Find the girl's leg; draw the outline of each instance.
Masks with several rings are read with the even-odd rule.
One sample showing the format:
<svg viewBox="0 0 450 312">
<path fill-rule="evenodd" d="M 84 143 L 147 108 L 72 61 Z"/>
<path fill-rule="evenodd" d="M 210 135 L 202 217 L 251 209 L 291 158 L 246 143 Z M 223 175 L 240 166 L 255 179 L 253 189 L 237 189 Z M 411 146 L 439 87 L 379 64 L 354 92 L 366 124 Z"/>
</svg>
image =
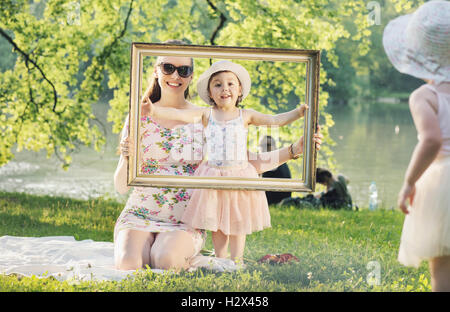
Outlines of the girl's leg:
<svg viewBox="0 0 450 312">
<path fill-rule="evenodd" d="M 146 265 L 150 265 L 150 255 L 151 247 L 154 241 L 154 234 L 147 232 L 128 229 L 124 229 L 119 232 L 114 243 L 115 268 L 121 270 L 134 270 L 142 268 Z"/>
<path fill-rule="evenodd" d="M 429 262 L 431 277 L 432 291 L 441 292 L 450 292 L 450 256 L 443 256 L 441 257 L 437 257 L 430 260 Z"/>
<path fill-rule="evenodd" d="M 230 245 L 231 259 L 236 263 L 243 263 L 243 258 L 245 246 L 246 236 L 245 234 L 243 235 L 230 235 Z"/>
<path fill-rule="evenodd" d="M 173 269 L 177 270 L 189 268 L 189 261 L 195 254 L 195 250 L 193 234 L 180 230 L 160 233 L 156 235 L 152 248 L 150 256 L 151 267 L 159 269 Z"/>
<path fill-rule="evenodd" d="M 215 252 L 216 257 L 221 258 L 227 258 L 228 256 L 228 250 L 229 236 L 224 234 L 222 231 L 219 230 L 215 232 L 212 232 L 212 240 Z"/>
</svg>

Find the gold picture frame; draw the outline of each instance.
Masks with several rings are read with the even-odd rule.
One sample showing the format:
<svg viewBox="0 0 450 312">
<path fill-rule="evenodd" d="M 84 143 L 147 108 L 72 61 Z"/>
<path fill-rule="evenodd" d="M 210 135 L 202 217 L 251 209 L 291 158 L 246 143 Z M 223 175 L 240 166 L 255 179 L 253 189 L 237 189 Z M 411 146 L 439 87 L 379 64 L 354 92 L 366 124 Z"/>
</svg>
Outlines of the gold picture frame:
<svg viewBox="0 0 450 312">
<path fill-rule="evenodd" d="M 129 156 L 127 182 L 129 186 L 165 187 L 184 188 L 207 188 L 220 189 L 304 192 L 313 192 L 315 188 L 315 175 L 317 154 L 313 138 L 318 121 L 319 72 L 320 66 L 320 50 L 281 49 L 269 48 L 236 47 L 218 46 L 185 45 L 154 43 L 132 43 L 131 50 L 129 119 L 129 135 L 135 151 Z M 142 85 L 143 59 L 147 56 L 178 56 L 194 58 L 267 61 L 301 62 L 306 64 L 306 103 L 309 107 L 305 116 L 304 127 L 303 179 L 256 178 L 204 177 L 140 174 L 138 165 L 140 140 L 139 134 L 140 124 L 140 105 Z"/>
</svg>

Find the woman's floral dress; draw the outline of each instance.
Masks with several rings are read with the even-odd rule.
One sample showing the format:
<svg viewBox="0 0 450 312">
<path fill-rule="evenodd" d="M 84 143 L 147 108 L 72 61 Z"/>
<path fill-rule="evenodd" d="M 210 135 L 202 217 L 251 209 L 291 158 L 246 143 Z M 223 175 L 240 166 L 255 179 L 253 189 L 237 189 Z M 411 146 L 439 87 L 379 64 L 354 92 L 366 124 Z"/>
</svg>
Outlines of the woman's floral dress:
<svg viewBox="0 0 450 312">
<path fill-rule="evenodd" d="M 141 122 L 141 150 L 139 162 L 140 166 L 138 174 L 193 176 L 195 170 L 203 159 L 203 127 L 201 123 L 180 125 L 170 129 L 161 126 L 150 117 L 142 117 Z M 192 233 L 197 252 L 202 248 L 206 235 L 203 231 L 196 230 L 184 224 L 180 221 L 190 197 L 192 190 L 181 188 L 134 187 L 124 209 L 116 222 L 114 233 L 114 240 L 119 231 L 125 229 L 132 229 L 157 233 L 178 230 L 182 230 Z M 126 124 L 123 133 L 128 133 L 128 125 Z"/>
</svg>

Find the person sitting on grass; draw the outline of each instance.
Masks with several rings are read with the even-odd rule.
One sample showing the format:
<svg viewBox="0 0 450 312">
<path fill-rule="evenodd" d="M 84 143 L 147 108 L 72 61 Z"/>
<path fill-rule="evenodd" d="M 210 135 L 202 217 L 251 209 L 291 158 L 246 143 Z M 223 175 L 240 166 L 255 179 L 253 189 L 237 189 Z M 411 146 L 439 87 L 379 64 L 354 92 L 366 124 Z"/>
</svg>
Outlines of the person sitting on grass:
<svg viewBox="0 0 450 312">
<path fill-rule="evenodd" d="M 280 202 L 279 206 L 286 205 L 293 205 L 301 208 L 310 207 L 317 208 L 321 207 L 335 209 L 347 209 L 351 210 L 353 205 L 351 196 L 347 188 L 347 184 L 350 182 L 348 178 L 341 174 L 334 176 L 329 170 L 321 168 L 316 168 L 316 182 L 325 186 L 327 190 L 315 196 L 310 194 L 305 197 L 295 197 L 287 198 Z"/>
</svg>

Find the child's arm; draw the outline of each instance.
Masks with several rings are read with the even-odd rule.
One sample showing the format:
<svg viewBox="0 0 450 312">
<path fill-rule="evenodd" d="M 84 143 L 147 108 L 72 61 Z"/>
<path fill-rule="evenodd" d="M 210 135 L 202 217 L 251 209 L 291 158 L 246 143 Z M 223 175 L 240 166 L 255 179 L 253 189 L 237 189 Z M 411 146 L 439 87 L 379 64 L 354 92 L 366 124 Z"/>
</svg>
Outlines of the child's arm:
<svg viewBox="0 0 450 312">
<path fill-rule="evenodd" d="M 304 116 L 305 112 L 308 107 L 305 103 L 299 107 L 290 111 L 283 113 L 275 115 L 264 114 L 253 110 L 246 110 L 250 115 L 248 119 L 248 124 L 259 126 L 270 126 L 274 125 L 283 126 L 289 124 L 294 121 Z"/>
<path fill-rule="evenodd" d="M 406 215 L 408 212 L 405 202 L 408 198 L 411 204 L 413 202 L 416 182 L 433 161 L 437 155 L 442 145 L 442 139 L 438 117 L 436 111 L 436 107 L 433 107 L 433 102 L 437 103 L 437 97 L 429 90 L 422 87 L 412 93 L 410 97 L 409 104 L 410 108 L 416 128 L 419 134 L 419 141 L 415 148 L 413 153 L 405 175 L 404 183 L 398 197 L 398 206 Z"/>
<path fill-rule="evenodd" d="M 179 109 L 171 107 L 162 107 L 154 105 L 149 99 L 144 99 L 141 105 L 141 110 L 142 116 L 150 116 L 161 119 L 166 119 L 171 120 L 182 121 L 188 123 L 193 123 L 197 122 L 202 121 L 203 114 L 208 110 L 204 108 Z"/>
</svg>

